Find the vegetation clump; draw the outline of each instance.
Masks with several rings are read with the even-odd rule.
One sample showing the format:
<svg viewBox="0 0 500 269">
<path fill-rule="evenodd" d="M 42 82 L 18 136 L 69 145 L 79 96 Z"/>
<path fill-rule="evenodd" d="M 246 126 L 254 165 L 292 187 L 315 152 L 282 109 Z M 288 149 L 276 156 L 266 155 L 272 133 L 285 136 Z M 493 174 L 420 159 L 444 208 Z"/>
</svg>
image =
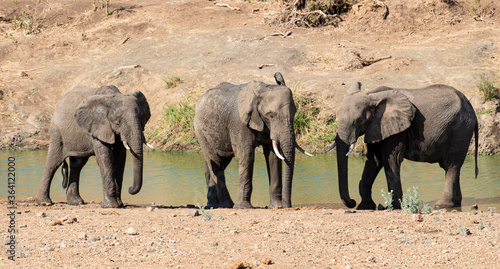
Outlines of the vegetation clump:
<svg viewBox="0 0 500 269">
<path fill-rule="evenodd" d="M 487 77 L 486 76 L 485 74 L 481 74 L 480 77 L 479 83 L 477 85 L 478 90 L 481 92 L 485 100 L 490 101 L 500 97 L 500 91 L 499 86 L 496 85 L 495 81 L 494 81 Z"/>
<path fill-rule="evenodd" d="M 428 204 L 424 204 L 419 198 L 418 193 L 418 188 L 417 187 L 413 187 L 413 192 L 410 188 L 407 190 L 407 194 L 403 194 L 403 196 L 402 200 L 399 200 L 401 204 L 402 212 L 402 213 L 413 214 L 430 214 L 432 210 Z"/>
</svg>

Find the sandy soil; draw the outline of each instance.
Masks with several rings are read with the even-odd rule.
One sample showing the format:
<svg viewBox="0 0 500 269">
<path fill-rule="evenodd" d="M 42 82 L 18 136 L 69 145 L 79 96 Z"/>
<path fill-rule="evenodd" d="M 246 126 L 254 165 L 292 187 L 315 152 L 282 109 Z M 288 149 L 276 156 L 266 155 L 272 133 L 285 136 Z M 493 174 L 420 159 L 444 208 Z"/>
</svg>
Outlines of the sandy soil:
<svg viewBox="0 0 500 269">
<path fill-rule="evenodd" d="M 12 268 L 14 264 L 20 268 L 383 268 L 496 268 L 500 262 L 498 251 L 500 240 L 500 218 L 498 214 L 480 211 L 458 212 L 435 211 L 420 218 L 397 211 L 353 211 L 318 208 L 303 208 L 270 210 L 264 209 L 245 210 L 219 209 L 213 210 L 211 220 L 206 220 L 202 215 L 190 216 L 192 208 L 169 208 L 153 206 L 128 206 L 123 209 L 102 209 L 96 204 L 73 206 L 59 204 L 49 207 L 38 206 L 28 203 L 19 203 L 15 217 L 17 258 L 15 262 L 8 260 L 8 255 L 4 250 L 0 256 L 1 268 Z M 5 241 L 5 229 L 8 225 L 8 217 L 3 213 L 0 224 Z M 5 201 L 0 207 L 7 208 Z M 11 247 L 5 242 L 4 249 Z"/>
</svg>

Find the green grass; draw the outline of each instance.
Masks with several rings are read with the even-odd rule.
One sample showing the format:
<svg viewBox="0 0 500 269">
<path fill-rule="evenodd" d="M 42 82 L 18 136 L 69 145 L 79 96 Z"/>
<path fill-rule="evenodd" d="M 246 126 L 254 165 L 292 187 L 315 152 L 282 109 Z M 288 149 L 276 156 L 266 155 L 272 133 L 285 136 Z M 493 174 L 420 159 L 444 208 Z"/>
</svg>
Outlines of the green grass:
<svg viewBox="0 0 500 269">
<path fill-rule="evenodd" d="M 500 91 L 499 86 L 496 85 L 495 81 L 487 77 L 486 76 L 485 74 L 481 74 L 479 79 L 479 83 L 477 85 L 478 90 L 481 92 L 485 100 L 492 100 L 500 97 Z"/>
<path fill-rule="evenodd" d="M 296 134 L 296 139 L 300 145 L 310 152 L 322 152 L 331 145 L 335 137 L 338 125 L 333 116 L 325 115 L 324 110 L 324 105 L 319 98 L 314 97 L 309 93 L 298 91 L 296 87 L 293 90 L 294 99 L 297 109 L 294 122 L 294 127 Z"/>
<path fill-rule="evenodd" d="M 198 142 L 195 137 L 193 124 L 195 109 L 195 105 L 187 103 L 189 98 L 175 103 L 166 103 L 159 123 L 157 128 L 147 134 L 150 140 L 160 144 L 165 148 L 169 150 L 189 150 L 198 147 Z"/>
<path fill-rule="evenodd" d="M 163 79 L 165 83 L 164 89 L 169 89 L 174 88 L 183 82 L 180 77 L 176 76 L 170 76 L 172 77 L 163 78 Z"/>
</svg>

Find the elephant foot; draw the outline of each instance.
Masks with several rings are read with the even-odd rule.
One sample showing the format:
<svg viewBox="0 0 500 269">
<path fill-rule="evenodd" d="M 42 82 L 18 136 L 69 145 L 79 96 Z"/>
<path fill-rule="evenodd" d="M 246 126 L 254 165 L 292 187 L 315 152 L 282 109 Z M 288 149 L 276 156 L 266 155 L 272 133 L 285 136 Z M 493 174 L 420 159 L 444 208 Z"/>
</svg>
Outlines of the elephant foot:
<svg viewBox="0 0 500 269">
<path fill-rule="evenodd" d="M 78 195 L 68 195 L 67 198 L 67 204 L 72 205 L 80 205 L 84 204 L 84 200 Z"/>
<path fill-rule="evenodd" d="M 233 208 L 238 209 L 252 209 L 254 208 L 252 204 L 248 201 L 242 201 L 244 202 L 240 202 L 236 204 L 235 204 Z"/>
<path fill-rule="evenodd" d="M 51 199 L 47 196 L 42 196 L 40 197 L 36 196 L 35 198 L 35 202 L 39 205 L 46 206 L 53 205 L 53 203 Z"/>
<path fill-rule="evenodd" d="M 107 199 L 105 198 L 101 204 L 101 207 L 104 208 L 119 208 L 123 207 L 123 203 L 122 203 L 121 199 Z"/>
<path fill-rule="evenodd" d="M 376 209 L 376 205 L 374 201 L 372 200 L 368 201 L 364 200 L 358 205 L 359 206 L 355 209 L 360 210 L 374 210 Z"/>
<path fill-rule="evenodd" d="M 272 200 L 269 205 L 269 209 L 273 209 L 277 207 L 282 207 L 282 202 L 277 200 Z"/>
<path fill-rule="evenodd" d="M 439 199 L 436 203 L 434 207 L 439 209 L 440 208 L 450 208 L 454 207 L 461 206 L 461 203 L 458 203 L 458 205 L 452 201 L 447 199 Z"/>
</svg>

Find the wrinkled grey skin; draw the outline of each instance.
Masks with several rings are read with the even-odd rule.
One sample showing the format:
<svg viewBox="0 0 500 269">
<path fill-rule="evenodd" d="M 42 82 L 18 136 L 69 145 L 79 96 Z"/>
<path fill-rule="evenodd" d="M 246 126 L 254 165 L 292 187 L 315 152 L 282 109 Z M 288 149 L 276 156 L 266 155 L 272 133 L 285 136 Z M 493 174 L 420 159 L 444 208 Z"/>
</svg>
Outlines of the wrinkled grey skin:
<svg viewBox="0 0 500 269">
<path fill-rule="evenodd" d="M 197 102 L 194 121 L 195 132 L 206 161 L 206 178 L 208 190 L 207 196 L 208 200 L 207 207 L 216 207 L 253 208 L 251 201 L 253 167 L 256 147 L 262 145 L 266 161 L 270 185 L 270 209 L 278 206 L 291 207 L 291 191 L 295 157 L 295 137 L 293 122 L 296 109 L 292 96 L 291 90 L 286 86 L 280 73 L 276 73 L 275 77 L 278 85 L 271 85 L 255 81 L 246 84 L 236 85 L 225 82 L 212 89 L 208 90 Z M 239 169 L 239 189 L 238 202 L 234 204 L 226 186 L 224 171 L 234 156 L 237 160 Z M 276 141 L 284 159 L 283 176 L 282 175 L 282 162 L 273 151 L 272 140 Z"/>
<path fill-rule="evenodd" d="M 129 146 L 133 159 L 133 186 L 129 188 L 129 194 L 137 194 L 141 189 L 143 178 L 143 159 L 144 127 L 150 117 L 150 110 L 145 96 L 139 91 L 126 95 L 121 94 L 115 86 L 105 86 L 95 89 L 79 85 L 65 95 L 61 99 L 56 105 L 51 123 L 50 142 L 45 170 L 39 185 L 35 199 L 37 203 L 53 204 L 49 196 L 51 182 L 56 171 L 63 162 L 63 187 L 67 187 L 66 193 L 68 204 L 76 205 L 85 203 L 79 193 L 79 186 L 80 172 L 90 156 L 95 155 L 102 176 L 104 198 L 101 207 L 122 207 L 121 192 L 126 155 L 125 143 Z M 68 181 L 68 167 L 65 159 L 69 157 L 69 183 Z"/>
<path fill-rule="evenodd" d="M 379 87 L 367 93 L 359 93 L 360 83 L 356 83 L 349 90 L 338 109 L 338 119 L 339 125 L 336 139 L 339 182 L 339 188 L 341 199 L 347 207 L 352 208 L 356 206 L 356 202 L 349 197 L 347 172 L 348 160 L 346 156 L 349 146 L 354 145 L 360 135 L 365 135 L 365 143 L 367 143 L 367 158 L 361 180 L 359 184 L 359 189 L 362 200 L 357 209 L 375 209 L 376 206 L 372 198 L 372 185 L 380 169 L 384 167 L 389 191 L 394 191 L 394 208 L 401 208 L 399 201 L 403 195 L 400 177 L 400 169 L 401 163 L 404 158 L 415 161 L 433 163 L 438 163 L 446 172 L 444 189 L 441 197 L 434 206 L 447 208 L 461 205 L 462 196 L 459 182 L 460 170 L 466 156 L 473 133 L 475 134 L 476 156 L 476 177 L 478 172 L 477 163 L 478 123 L 474 110 L 465 96 L 454 88 L 444 85 L 433 85 L 418 89 L 397 89 L 385 87 Z"/>
</svg>

